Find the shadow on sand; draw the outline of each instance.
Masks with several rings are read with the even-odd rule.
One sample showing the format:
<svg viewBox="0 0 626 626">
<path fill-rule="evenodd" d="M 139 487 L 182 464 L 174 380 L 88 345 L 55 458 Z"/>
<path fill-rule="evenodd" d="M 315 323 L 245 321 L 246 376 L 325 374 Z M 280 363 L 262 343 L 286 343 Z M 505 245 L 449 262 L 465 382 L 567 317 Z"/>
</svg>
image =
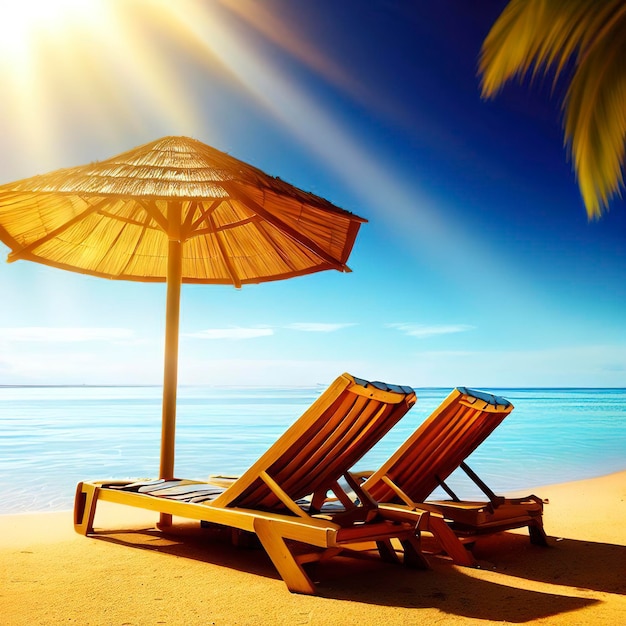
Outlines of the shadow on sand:
<svg viewBox="0 0 626 626">
<path fill-rule="evenodd" d="M 507 534 L 505 544 L 500 537 L 499 549 L 495 552 L 495 543 L 482 541 L 475 549 L 483 568 L 493 569 L 513 578 L 510 585 L 470 576 L 465 568 L 455 567 L 444 557 L 431 557 L 432 570 L 412 570 L 386 563 L 367 553 L 356 556 L 342 556 L 310 566 L 308 570 L 321 597 L 383 606 L 413 608 L 434 608 L 447 614 L 476 619 L 521 623 L 574 611 L 598 603 L 597 599 L 568 595 L 516 588 L 520 579 L 544 581 L 550 583 L 617 593 L 619 575 L 616 570 L 612 579 L 597 576 L 600 563 L 614 569 L 626 556 L 624 547 L 571 541 L 561 542 L 556 549 L 531 546 L 526 537 Z M 199 529 L 196 524 L 175 525 L 171 532 L 166 533 L 153 529 L 106 531 L 99 530 L 96 539 L 222 566 L 277 580 L 278 574 L 263 549 L 238 549 L 229 544 L 230 532 L 222 529 Z M 551 565 L 551 556 L 559 552 L 559 567 Z"/>
<path fill-rule="evenodd" d="M 477 542 L 473 551 L 480 564 L 485 568 L 492 569 L 511 577 L 576 588 L 625 595 L 626 587 L 625 565 L 626 561 L 626 546 L 563 538 L 561 539 L 549 538 L 549 548 L 543 548 L 531 545 L 527 536 L 514 533 L 507 533 L 500 536 L 484 537 Z"/>
</svg>

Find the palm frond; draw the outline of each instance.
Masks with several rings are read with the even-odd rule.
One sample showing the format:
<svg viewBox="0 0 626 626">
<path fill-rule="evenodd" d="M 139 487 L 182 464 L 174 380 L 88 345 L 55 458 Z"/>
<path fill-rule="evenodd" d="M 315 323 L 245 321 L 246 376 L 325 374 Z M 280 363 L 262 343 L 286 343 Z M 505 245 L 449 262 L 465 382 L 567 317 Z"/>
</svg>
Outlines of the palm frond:
<svg viewBox="0 0 626 626">
<path fill-rule="evenodd" d="M 599 217 L 612 198 L 620 194 L 620 190 L 624 185 L 623 166 L 625 154 L 626 128 L 626 25 L 626 16 L 620 28 L 615 28 L 611 35 L 598 40 L 581 61 L 573 77 L 564 102 L 564 114 L 565 136 L 570 149 L 582 197 L 590 217 Z"/>
<path fill-rule="evenodd" d="M 551 67 L 556 69 L 557 74 L 562 71 L 568 61 L 579 49 L 585 36 L 585 25 L 589 20 L 590 7 L 592 3 L 587 0 L 511 0 L 491 29 L 483 44 L 479 60 L 479 73 L 481 77 L 481 88 L 483 97 L 490 97 L 496 94 L 507 81 L 514 77 L 523 78 L 532 68 L 534 73 Z"/>
<path fill-rule="evenodd" d="M 511 0 L 490 31 L 483 44 L 479 60 L 482 97 L 493 97 L 508 80 L 553 70 L 555 82 L 572 61 L 574 67 L 569 88 L 564 102 L 565 140 L 570 149 L 580 189 L 589 217 L 598 217 L 624 183 L 622 169 L 626 123 L 624 108 L 626 104 L 626 69 L 622 69 L 626 42 L 626 3 L 620 0 Z"/>
</svg>

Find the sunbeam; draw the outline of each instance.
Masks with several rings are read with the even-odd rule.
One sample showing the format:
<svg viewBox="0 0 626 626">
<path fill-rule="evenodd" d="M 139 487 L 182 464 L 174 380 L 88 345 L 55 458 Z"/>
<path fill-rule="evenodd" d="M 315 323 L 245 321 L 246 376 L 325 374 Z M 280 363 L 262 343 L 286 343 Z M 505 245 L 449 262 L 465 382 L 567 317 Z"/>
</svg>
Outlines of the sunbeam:
<svg viewBox="0 0 626 626">
<path fill-rule="evenodd" d="M 158 121 L 179 133 L 192 134 L 201 122 L 201 107 L 189 99 L 178 64 L 179 58 L 171 50 L 184 50 L 186 34 L 174 29 L 176 21 L 172 16 L 183 8 L 160 0 L 25 0 L 17 3 L 1 2 L 2 33 L 0 40 L 0 75 L 3 86 L 0 114 L 10 133 L 27 142 L 30 152 L 45 158 L 55 155 L 58 163 L 59 146 L 65 145 L 66 130 L 83 122 L 106 148 L 128 134 L 146 135 L 152 122 Z"/>
</svg>

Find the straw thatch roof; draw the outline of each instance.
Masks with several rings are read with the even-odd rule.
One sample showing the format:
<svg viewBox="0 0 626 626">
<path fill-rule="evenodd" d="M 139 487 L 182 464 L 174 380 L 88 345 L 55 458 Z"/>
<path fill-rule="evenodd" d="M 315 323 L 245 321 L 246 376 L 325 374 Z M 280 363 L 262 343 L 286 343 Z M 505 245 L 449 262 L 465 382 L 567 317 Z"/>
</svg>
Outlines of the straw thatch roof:
<svg viewBox="0 0 626 626">
<path fill-rule="evenodd" d="M 186 137 L 166 137 L 99 163 L 61 170 L 0 186 L 0 239 L 12 249 L 8 260 L 28 259 L 56 267 L 116 279 L 148 281 L 165 281 L 169 240 L 183 242 L 182 282 L 241 284 L 276 280 L 327 269 L 349 270 L 345 265 L 363 219 L 338 208 L 320 197 L 307 193 L 200 142 Z"/>
</svg>

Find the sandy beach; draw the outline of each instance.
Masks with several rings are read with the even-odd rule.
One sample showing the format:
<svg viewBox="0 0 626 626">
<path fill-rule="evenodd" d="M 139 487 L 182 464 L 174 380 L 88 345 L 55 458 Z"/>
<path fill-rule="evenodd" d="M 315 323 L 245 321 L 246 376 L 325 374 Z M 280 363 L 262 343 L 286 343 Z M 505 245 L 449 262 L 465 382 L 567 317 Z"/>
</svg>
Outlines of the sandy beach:
<svg viewBox="0 0 626 626">
<path fill-rule="evenodd" d="M 154 529 L 155 514 L 100 502 L 96 520 L 97 538 L 85 538 L 73 532 L 71 511 L 0 516 L 0 621 L 3 625 L 64 624 L 96 625 L 195 624 L 238 625 L 278 624 L 349 625 L 530 623 L 557 625 L 625 625 L 626 621 L 626 471 L 599 478 L 532 489 L 534 493 L 549 501 L 545 509 L 545 526 L 550 539 L 549 549 L 531 545 L 525 532 L 510 532 L 479 540 L 474 551 L 481 567 L 474 569 L 458 567 L 441 555 L 430 557 L 431 571 L 410 570 L 365 556 L 358 558 L 338 558 L 316 566 L 317 597 L 290 594 L 262 550 L 234 549 L 223 534 L 183 522 L 165 536 Z"/>
</svg>

